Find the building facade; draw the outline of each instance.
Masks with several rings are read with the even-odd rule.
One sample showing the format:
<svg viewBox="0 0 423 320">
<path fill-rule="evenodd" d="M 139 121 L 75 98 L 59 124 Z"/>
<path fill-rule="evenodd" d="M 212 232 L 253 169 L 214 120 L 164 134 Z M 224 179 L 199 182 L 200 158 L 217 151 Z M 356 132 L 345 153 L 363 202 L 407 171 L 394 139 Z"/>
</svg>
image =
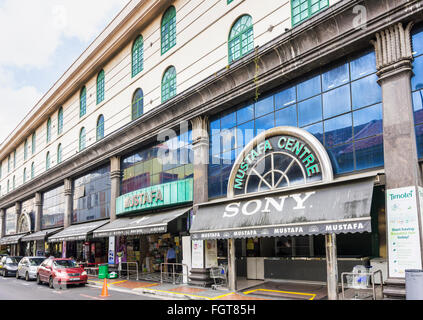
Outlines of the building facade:
<svg viewBox="0 0 423 320">
<path fill-rule="evenodd" d="M 168 259 L 169 246 L 176 247 L 176 261 L 191 269 L 187 276 L 192 284 L 207 282 L 208 268 L 226 264 L 231 287 L 235 289 L 238 278 L 328 282 L 328 297 L 335 300 L 339 274 L 357 265 L 382 265 L 387 295 L 401 295 L 406 269 L 422 269 L 421 158 L 423 154 L 421 111 L 423 107 L 423 10 L 418 1 L 361 1 L 355 0 L 281 1 L 224 0 L 205 2 L 191 0 L 159 1 L 133 1 L 129 3 L 49 91 L 0 147 L 0 242 L 14 254 L 56 254 L 96 263 L 136 262 L 139 269 L 146 273 L 157 272 Z"/>
</svg>

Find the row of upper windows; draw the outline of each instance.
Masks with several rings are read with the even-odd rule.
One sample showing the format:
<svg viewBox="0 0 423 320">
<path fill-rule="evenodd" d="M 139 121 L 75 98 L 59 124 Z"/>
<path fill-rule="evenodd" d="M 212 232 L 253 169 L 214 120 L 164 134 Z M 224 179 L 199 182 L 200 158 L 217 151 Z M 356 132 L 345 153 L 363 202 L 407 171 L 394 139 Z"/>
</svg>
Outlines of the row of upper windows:
<svg viewBox="0 0 423 320">
<path fill-rule="evenodd" d="M 228 61 L 231 63 L 241 58 L 254 50 L 254 42 L 253 21 L 251 16 L 247 15 L 243 15 L 235 21 L 230 31 L 228 39 Z M 329 0 L 291 0 L 292 18 L 293 25 L 298 24 L 323 9 L 329 6 Z M 162 18 L 161 27 L 161 54 L 164 54 L 176 45 L 176 8 L 172 6 L 167 9 Z M 176 68 L 172 66 L 167 68 L 162 78 L 161 91 L 162 103 L 167 101 L 176 96 Z M 134 77 L 143 70 L 143 38 L 140 34 L 133 43 L 132 52 L 132 77 Z M 138 89 L 133 96 L 132 107 L 132 121 L 143 115 L 143 93 L 141 89 Z M 97 76 L 97 90 L 96 101 L 99 105 L 105 98 L 105 73 L 102 69 Z M 80 96 L 80 117 L 83 117 L 87 111 L 87 91 L 85 86 L 81 89 Z M 61 106 L 58 112 L 57 124 L 58 136 L 63 133 L 63 109 Z M 47 122 L 46 135 L 46 144 L 50 143 L 52 136 L 52 122 L 50 117 Z M 79 143 L 81 151 L 85 148 L 85 143 L 83 138 L 85 135 L 85 128 L 81 128 Z M 102 115 L 102 126 L 97 125 L 97 141 L 99 136 L 104 136 L 104 117 Z M 28 160 L 28 150 L 29 146 L 27 138 L 24 144 L 24 161 Z M 36 135 L 34 131 L 32 135 L 32 156 L 36 151 Z M 13 154 L 13 168 L 16 169 L 16 149 Z M 11 170 L 11 157 L 9 154 L 8 161 L 8 174 Z M 2 175 L 2 167 L 0 162 L 0 180 Z M 234 0 L 226 0 L 229 5 Z M 99 128 L 103 133 L 99 135 Z M 48 163 L 46 160 L 46 167 Z"/>
</svg>

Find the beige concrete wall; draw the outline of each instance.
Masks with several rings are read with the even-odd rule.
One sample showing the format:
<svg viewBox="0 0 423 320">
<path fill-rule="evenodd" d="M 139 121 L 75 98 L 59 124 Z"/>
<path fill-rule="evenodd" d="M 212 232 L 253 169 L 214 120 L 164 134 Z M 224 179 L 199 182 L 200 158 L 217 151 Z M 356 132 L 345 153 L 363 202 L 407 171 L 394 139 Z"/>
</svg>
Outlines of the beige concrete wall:
<svg viewBox="0 0 423 320">
<path fill-rule="evenodd" d="M 177 72 L 177 95 L 228 65 L 228 36 L 232 25 L 241 15 L 248 14 L 252 16 L 254 24 L 254 46 L 262 46 L 291 28 L 291 6 L 289 0 L 234 0 L 229 6 L 226 0 L 177 0 L 173 2 L 177 13 L 177 45 L 161 56 L 160 28 L 162 16 L 159 16 L 140 32 L 144 40 L 144 70 L 132 79 L 131 60 L 132 43 L 122 48 L 108 64 L 103 67 L 105 72 L 105 100 L 97 106 L 96 101 L 96 75 L 85 83 L 87 90 L 87 113 L 83 118 L 79 118 L 79 92 L 74 94 L 63 104 L 64 120 L 63 134 L 57 136 L 57 112 L 60 106 L 56 106 L 56 111 L 51 115 L 52 125 L 52 138 L 50 144 L 46 143 L 47 121 L 36 130 L 36 155 L 31 155 L 31 136 L 28 137 L 28 159 L 24 163 L 24 141 L 17 149 L 17 166 L 7 174 L 7 158 L 2 160 L 1 195 L 6 193 L 8 179 L 12 188 L 13 175 L 16 177 L 16 188 L 23 184 L 23 169 L 26 168 L 27 180 L 30 180 L 31 164 L 35 162 L 35 177 L 46 171 L 46 153 L 50 151 L 51 167 L 57 165 L 57 146 L 62 143 L 62 161 L 69 159 L 77 153 L 79 148 L 79 133 L 82 127 L 86 127 L 86 146 L 88 147 L 96 142 L 96 125 L 99 115 L 103 114 L 105 118 L 105 136 L 111 133 L 131 122 L 131 101 L 136 88 L 142 88 L 144 95 L 144 114 L 161 104 L 161 82 L 163 74 L 168 67 L 173 65 Z M 341 0 L 330 0 L 331 5 Z"/>
</svg>

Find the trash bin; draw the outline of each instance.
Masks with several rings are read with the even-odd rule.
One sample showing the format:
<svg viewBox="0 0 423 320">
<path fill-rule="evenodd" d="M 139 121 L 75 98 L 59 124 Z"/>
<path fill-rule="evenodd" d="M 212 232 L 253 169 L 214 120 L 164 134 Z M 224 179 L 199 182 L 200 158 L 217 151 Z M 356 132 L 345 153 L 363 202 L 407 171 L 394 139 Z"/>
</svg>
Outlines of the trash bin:
<svg viewBox="0 0 423 320">
<path fill-rule="evenodd" d="M 409 270 L 405 270 L 406 278 L 406 300 L 423 300 L 423 270 L 415 270 L 411 269 Z"/>
<path fill-rule="evenodd" d="M 108 264 L 102 264 L 104 265 L 99 265 L 99 279 L 104 279 L 109 277 L 109 268 Z"/>
</svg>

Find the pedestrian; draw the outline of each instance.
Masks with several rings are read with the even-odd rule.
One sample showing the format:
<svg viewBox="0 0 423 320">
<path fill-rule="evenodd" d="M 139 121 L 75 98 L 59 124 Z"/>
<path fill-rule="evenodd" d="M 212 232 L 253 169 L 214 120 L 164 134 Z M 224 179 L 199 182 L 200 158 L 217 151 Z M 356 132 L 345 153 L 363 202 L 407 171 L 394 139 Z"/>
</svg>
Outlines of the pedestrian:
<svg viewBox="0 0 423 320">
<path fill-rule="evenodd" d="M 170 243 L 169 248 L 167 252 L 167 258 L 166 256 L 167 263 L 176 263 L 176 253 L 173 247 L 173 244 L 171 244 Z"/>
</svg>

